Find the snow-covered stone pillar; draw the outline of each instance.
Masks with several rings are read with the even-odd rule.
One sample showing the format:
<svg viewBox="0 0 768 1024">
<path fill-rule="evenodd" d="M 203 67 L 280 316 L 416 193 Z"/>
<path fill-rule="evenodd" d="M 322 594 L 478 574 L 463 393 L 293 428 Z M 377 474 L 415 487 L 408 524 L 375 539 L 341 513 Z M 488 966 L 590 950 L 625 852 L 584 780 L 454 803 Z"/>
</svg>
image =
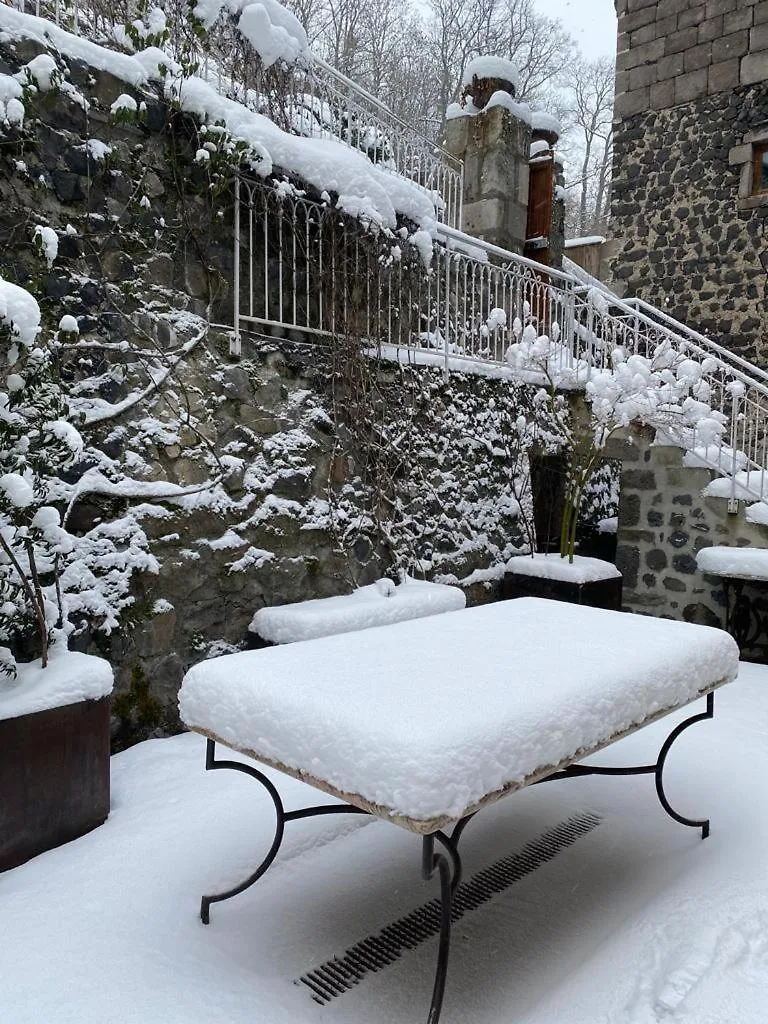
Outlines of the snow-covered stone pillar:
<svg viewBox="0 0 768 1024">
<path fill-rule="evenodd" d="M 469 233 L 515 252 L 522 252 L 526 234 L 529 181 L 528 165 L 531 142 L 530 108 L 515 101 L 519 73 L 510 62 L 494 57 L 479 57 L 469 63 L 463 78 L 461 102 L 450 105 L 446 113 L 446 148 L 464 162 L 463 228 Z"/>
</svg>

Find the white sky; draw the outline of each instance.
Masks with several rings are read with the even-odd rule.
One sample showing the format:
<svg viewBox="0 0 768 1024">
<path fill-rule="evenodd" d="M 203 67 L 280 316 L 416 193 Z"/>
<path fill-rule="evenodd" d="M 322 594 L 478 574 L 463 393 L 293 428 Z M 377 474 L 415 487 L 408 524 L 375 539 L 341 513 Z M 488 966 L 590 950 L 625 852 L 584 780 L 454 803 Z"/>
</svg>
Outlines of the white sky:
<svg viewBox="0 0 768 1024">
<path fill-rule="evenodd" d="M 606 55 L 611 56 L 615 55 L 616 37 L 616 16 L 613 0 L 535 0 L 535 6 L 544 15 L 561 20 L 564 26 L 577 42 L 583 54 L 590 59 Z"/>
</svg>

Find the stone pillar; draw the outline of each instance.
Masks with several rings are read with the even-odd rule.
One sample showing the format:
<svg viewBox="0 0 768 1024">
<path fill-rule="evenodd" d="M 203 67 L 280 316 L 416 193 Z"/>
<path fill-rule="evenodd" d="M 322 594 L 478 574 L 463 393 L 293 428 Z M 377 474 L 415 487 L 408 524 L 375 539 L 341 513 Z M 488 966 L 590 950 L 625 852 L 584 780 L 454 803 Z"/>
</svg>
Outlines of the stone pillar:
<svg viewBox="0 0 768 1024">
<path fill-rule="evenodd" d="M 474 77 L 463 98 L 463 105 L 452 107 L 446 125 L 446 148 L 464 162 L 463 227 L 466 232 L 514 252 L 522 252 L 526 235 L 529 177 L 528 165 L 531 141 L 531 126 L 514 112 L 514 84 L 500 79 Z M 500 94 L 509 96 L 509 106 L 498 100 L 488 105 L 488 101 Z"/>
</svg>

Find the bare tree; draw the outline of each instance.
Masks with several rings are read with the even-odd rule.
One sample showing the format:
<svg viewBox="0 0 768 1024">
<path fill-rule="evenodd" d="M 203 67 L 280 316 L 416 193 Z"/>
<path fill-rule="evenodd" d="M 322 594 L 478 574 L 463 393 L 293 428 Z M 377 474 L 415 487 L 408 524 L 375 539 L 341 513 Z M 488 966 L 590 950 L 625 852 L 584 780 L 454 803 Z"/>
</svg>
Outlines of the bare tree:
<svg viewBox="0 0 768 1024">
<path fill-rule="evenodd" d="M 570 109 L 569 126 L 569 141 L 573 163 L 579 163 L 579 177 L 568 186 L 577 190 L 578 203 L 571 203 L 570 225 L 578 236 L 602 228 L 607 218 L 610 195 L 610 178 L 612 147 L 612 122 L 615 72 L 613 60 L 608 57 L 590 61 L 582 60 L 573 66 L 564 90 L 567 105 Z"/>
</svg>

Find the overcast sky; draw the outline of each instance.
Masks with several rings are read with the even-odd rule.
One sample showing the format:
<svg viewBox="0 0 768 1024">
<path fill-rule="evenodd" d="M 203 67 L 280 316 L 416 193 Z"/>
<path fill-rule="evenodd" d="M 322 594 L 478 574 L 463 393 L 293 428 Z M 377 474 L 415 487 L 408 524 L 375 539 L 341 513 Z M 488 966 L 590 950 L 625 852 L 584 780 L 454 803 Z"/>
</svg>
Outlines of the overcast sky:
<svg viewBox="0 0 768 1024">
<path fill-rule="evenodd" d="M 605 55 L 615 56 L 616 36 L 616 18 L 613 0 L 535 0 L 535 7 L 548 17 L 560 19 L 566 29 L 575 39 L 584 55 L 590 59 Z"/>
</svg>

